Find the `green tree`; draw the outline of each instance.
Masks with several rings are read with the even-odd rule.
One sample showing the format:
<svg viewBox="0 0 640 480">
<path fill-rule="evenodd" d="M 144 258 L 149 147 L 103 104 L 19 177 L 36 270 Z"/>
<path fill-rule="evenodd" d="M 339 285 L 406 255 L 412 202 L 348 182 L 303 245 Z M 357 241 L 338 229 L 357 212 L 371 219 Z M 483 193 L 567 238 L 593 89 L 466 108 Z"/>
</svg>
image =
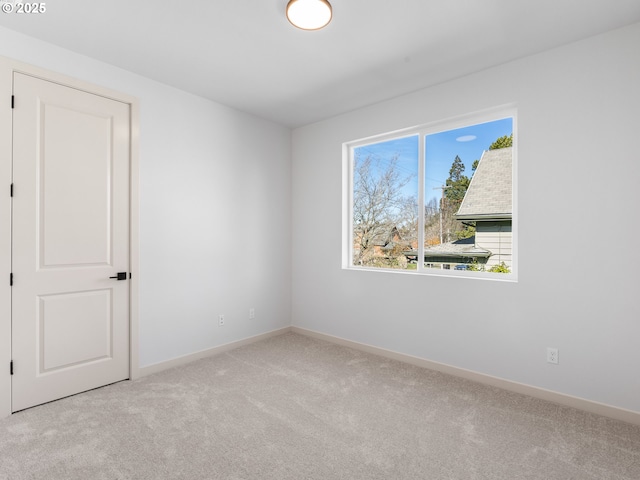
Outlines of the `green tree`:
<svg viewBox="0 0 640 480">
<path fill-rule="evenodd" d="M 465 169 L 465 165 L 464 164 L 458 155 L 456 155 L 449 172 L 449 179 L 456 181 L 460 180 Z"/>
<path fill-rule="evenodd" d="M 498 273 L 510 273 L 510 269 L 509 268 L 504 262 L 499 263 L 501 264 L 495 265 L 489 269 L 489 272 Z"/>
<path fill-rule="evenodd" d="M 489 146 L 489 150 L 499 149 L 503 148 L 512 147 L 513 143 L 513 132 L 511 135 L 507 136 L 506 135 L 499 138 L 495 141 Z"/>
<path fill-rule="evenodd" d="M 465 166 L 460 157 L 456 155 L 449 172 L 449 177 L 446 181 L 446 186 L 450 188 L 445 189 L 445 195 L 448 204 L 457 208 L 459 206 L 463 199 L 470 182 L 469 178 L 463 174 Z"/>
<path fill-rule="evenodd" d="M 449 177 L 446 181 L 446 187 L 442 201 L 441 210 L 443 229 L 443 242 L 469 237 L 473 233 L 469 231 L 469 227 L 455 220 L 455 215 L 459 208 L 469 186 L 470 178 L 464 175 L 465 166 L 459 156 L 456 156 L 451 166 L 449 173 Z"/>
</svg>

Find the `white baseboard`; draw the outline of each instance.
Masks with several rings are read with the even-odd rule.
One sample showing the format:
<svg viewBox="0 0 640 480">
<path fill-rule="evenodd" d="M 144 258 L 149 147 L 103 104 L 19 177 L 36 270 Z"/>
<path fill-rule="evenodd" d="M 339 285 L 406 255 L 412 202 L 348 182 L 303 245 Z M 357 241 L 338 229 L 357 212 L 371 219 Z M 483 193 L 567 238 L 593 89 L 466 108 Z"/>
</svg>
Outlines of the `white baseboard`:
<svg viewBox="0 0 640 480">
<path fill-rule="evenodd" d="M 280 329 L 275 330 L 233 342 L 203 350 L 193 353 L 178 357 L 165 361 L 139 368 L 137 373 L 136 378 L 142 377 L 163 371 L 174 367 L 183 365 L 197 360 L 215 355 L 238 348 L 239 347 L 257 342 L 261 340 L 286 333 L 291 331 L 291 327 L 285 327 Z"/>
<path fill-rule="evenodd" d="M 640 425 L 640 412 L 628 410 L 541 388 L 528 385 L 473 371 L 396 352 L 378 347 L 360 343 L 302 328 L 293 326 L 290 331 L 297 333 L 384 357 L 463 378 L 509 391 L 526 395 L 603 416 L 637 425 Z"/>
</svg>

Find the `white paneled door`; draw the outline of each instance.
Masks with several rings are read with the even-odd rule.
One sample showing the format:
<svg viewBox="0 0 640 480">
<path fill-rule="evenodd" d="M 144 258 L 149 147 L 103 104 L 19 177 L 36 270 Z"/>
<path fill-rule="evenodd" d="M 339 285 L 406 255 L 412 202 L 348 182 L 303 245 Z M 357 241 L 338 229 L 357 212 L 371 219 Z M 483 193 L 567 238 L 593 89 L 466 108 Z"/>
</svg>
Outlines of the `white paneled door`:
<svg viewBox="0 0 640 480">
<path fill-rule="evenodd" d="M 14 73 L 13 147 L 12 344 L 13 371 L 12 380 L 12 412 L 125 379 L 129 377 L 129 215 L 130 189 L 130 105 L 98 95 L 20 73 Z"/>
</svg>

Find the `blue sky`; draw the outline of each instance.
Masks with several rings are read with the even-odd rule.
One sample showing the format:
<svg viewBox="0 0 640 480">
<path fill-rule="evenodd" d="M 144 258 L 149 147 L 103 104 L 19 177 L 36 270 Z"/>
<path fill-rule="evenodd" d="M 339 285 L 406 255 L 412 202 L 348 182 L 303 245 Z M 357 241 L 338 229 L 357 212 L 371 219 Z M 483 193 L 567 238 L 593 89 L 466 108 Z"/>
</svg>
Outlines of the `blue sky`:
<svg viewBox="0 0 640 480">
<path fill-rule="evenodd" d="M 488 149 L 491 144 L 500 137 L 511 134 L 513 130 L 511 118 L 494 121 L 429 135 L 426 138 L 426 147 L 425 202 L 434 196 L 440 198 L 441 190 L 432 190 L 445 184 L 446 180 L 449 176 L 449 171 L 457 154 L 465 165 L 464 175 L 471 176 L 473 162 L 480 159 L 484 150 Z"/>
<path fill-rule="evenodd" d="M 480 159 L 483 152 L 499 137 L 511 134 L 513 130 L 512 119 L 508 118 L 428 135 L 426 136 L 426 146 L 425 203 L 432 198 L 440 198 L 442 192 L 438 187 L 444 185 L 449 175 L 449 170 L 457 154 L 465 165 L 464 175 L 471 176 L 471 165 L 476 159 Z M 408 194 L 414 194 L 417 198 L 418 178 L 418 136 L 412 136 L 355 148 L 356 154 L 362 158 L 371 155 L 381 160 L 380 168 L 385 168 L 388 161 L 397 155 L 398 159 L 398 168 L 403 176 L 412 176 L 411 181 L 405 188 Z"/>
</svg>

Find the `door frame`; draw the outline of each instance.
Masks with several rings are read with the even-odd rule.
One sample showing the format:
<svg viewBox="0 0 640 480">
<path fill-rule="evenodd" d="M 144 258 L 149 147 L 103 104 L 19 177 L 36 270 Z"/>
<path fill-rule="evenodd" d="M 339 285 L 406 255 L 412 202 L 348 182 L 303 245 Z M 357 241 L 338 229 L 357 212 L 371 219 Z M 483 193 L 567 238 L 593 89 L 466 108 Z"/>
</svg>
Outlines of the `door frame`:
<svg viewBox="0 0 640 480">
<path fill-rule="evenodd" d="M 139 284 L 140 280 L 139 267 L 139 102 L 135 97 L 71 77 L 0 56 L 0 199 L 0 279 L 0 418 L 11 415 L 11 378 L 9 366 L 12 357 L 11 304 L 11 289 L 8 276 L 11 272 L 11 204 L 10 189 L 12 174 L 12 120 L 11 97 L 13 90 L 13 73 L 18 72 L 129 104 L 130 110 L 130 225 L 129 231 L 131 280 L 129 282 L 130 359 L 129 372 L 131 380 L 140 377 L 139 356 Z"/>
</svg>

